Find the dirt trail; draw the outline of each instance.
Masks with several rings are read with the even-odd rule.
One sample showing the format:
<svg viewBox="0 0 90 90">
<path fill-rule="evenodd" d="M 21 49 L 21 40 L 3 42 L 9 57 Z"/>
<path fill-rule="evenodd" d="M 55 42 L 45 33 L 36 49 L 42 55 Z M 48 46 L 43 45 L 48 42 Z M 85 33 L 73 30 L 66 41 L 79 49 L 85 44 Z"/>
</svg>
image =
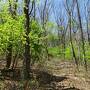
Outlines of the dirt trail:
<svg viewBox="0 0 90 90">
<path fill-rule="evenodd" d="M 84 68 L 80 66 L 80 71 L 77 70 L 75 64 L 73 62 L 65 61 L 56 60 L 51 63 L 51 61 L 50 63 L 49 61 L 47 67 L 48 65 L 49 69 L 51 69 L 54 76 L 65 77 L 68 79 L 65 79 L 59 82 L 58 80 L 58 82 L 54 82 L 55 86 L 55 89 L 50 89 L 53 90 L 90 90 L 90 72 L 86 73 L 88 72 L 85 72 Z"/>
<path fill-rule="evenodd" d="M 39 87 L 36 87 L 36 85 L 32 86 L 35 88 L 33 89 L 31 89 L 31 86 L 29 90 L 90 90 L 90 69 L 88 73 L 86 72 L 85 71 L 83 67 L 81 65 L 80 67 L 80 71 L 78 72 L 74 63 L 70 61 L 62 61 L 58 59 L 53 60 L 55 59 L 51 60 L 53 61 L 47 61 L 45 65 L 45 67 L 44 65 L 41 69 L 40 67 L 41 71 L 42 72 L 38 72 L 38 76 L 37 77 L 39 80 Z M 0 87 L 2 87 L 3 85 L 3 88 L 5 84 L 6 86 L 4 87 L 8 88 L 10 86 L 11 88 L 15 87 L 14 88 L 16 87 L 16 89 L 15 90 L 20 90 L 22 89 L 17 89 L 18 86 L 19 88 L 18 84 L 19 86 L 20 82 L 12 80 L 3 80 L 5 81 L 0 81 Z M 12 90 L 14 89 L 2 89 L 0 88 L 0 90 Z"/>
</svg>

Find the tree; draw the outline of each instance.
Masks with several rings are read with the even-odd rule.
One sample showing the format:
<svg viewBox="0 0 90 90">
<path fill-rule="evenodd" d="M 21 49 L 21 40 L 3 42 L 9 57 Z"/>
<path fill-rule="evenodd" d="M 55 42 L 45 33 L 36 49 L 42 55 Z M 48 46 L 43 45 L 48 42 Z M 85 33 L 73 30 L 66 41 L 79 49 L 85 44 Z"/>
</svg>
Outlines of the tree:
<svg viewBox="0 0 90 90">
<path fill-rule="evenodd" d="M 30 50 L 30 41 L 29 37 L 30 29 L 30 23 L 29 10 L 29 6 L 30 0 L 24 0 L 24 4 L 25 4 L 24 8 L 25 20 L 25 32 L 26 36 L 25 37 L 26 41 L 25 46 L 24 59 L 24 78 L 26 79 L 30 78 L 30 63 L 31 59 Z"/>
<path fill-rule="evenodd" d="M 48 34 L 46 26 L 48 21 L 49 21 L 49 16 L 51 8 L 51 0 L 49 1 L 50 0 L 45 0 L 43 4 L 42 2 L 43 6 L 42 4 L 40 8 L 39 6 L 39 12 L 41 21 L 42 29 L 44 30 L 43 35 L 43 36 L 47 38 L 44 39 L 44 45 L 46 52 L 45 56 L 48 60 L 49 59 L 48 50 L 48 37 L 47 39 Z"/>
<path fill-rule="evenodd" d="M 66 10 L 68 14 L 69 18 L 69 24 L 70 36 L 70 40 L 72 51 L 75 62 L 77 66 L 77 70 L 78 68 L 78 63 L 77 59 L 74 48 L 73 44 L 72 35 L 72 18 L 74 6 L 74 1 L 70 2 L 71 4 L 71 6 L 69 8 L 68 1 L 66 1 Z"/>
<path fill-rule="evenodd" d="M 83 54 L 84 64 L 87 72 L 87 63 L 86 59 L 85 46 L 84 38 L 83 33 L 82 22 L 81 18 L 79 5 L 78 0 L 76 0 L 77 10 L 78 17 L 80 32 L 81 30 L 81 34 L 82 46 Z"/>
<path fill-rule="evenodd" d="M 7 49 L 6 58 L 7 63 L 6 64 L 6 68 L 10 68 L 11 63 L 12 59 L 12 47 L 13 49 L 12 41 L 12 37 L 8 38 L 10 39 L 8 43 Z M 9 0 L 8 0 L 9 4 L 9 11 L 13 19 L 15 19 L 16 15 L 17 5 L 18 0 L 14 0 L 14 4 L 12 8 L 12 2 Z M 11 34 L 12 34 L 12 33 L 11 32 Z"/>
<path fill-rule="evenodd" d="M 89 45 L 90 45 L 90 38 L 89 25 L 89 16 L 90 18 L 89 14 L 90 14 L 89 8 L 90 8 L 88 4 L 89 4 L 89 2 L 88 0 L 86 4 L 84 4 L 85 10 L 85 15 L 86 23 L 87 33 L 87 37 Z"/>
<path fill-rule="evenodd" d="M 60 48 L 62 48 L 62 51 L 59 50 L 59 53 L 63 53 L 64 58 L 65 60 L 65 49 L 66 45 L 65 47 L 66 41 L 65 42 L 66 34 L 67 29 L 66 31 L 64 23 L 65 19 L 64 14 L 60 6 L 61 6 L 60 4 L 58 8 L 57 9 L 54 5 L 54 10 L 53 8 L 56 24 L 57 22 L 57 28 L 58 40 L 58 44 Z M 63 47 L 61 47 L 61 46 L 62 46 Z"/>
</svg>

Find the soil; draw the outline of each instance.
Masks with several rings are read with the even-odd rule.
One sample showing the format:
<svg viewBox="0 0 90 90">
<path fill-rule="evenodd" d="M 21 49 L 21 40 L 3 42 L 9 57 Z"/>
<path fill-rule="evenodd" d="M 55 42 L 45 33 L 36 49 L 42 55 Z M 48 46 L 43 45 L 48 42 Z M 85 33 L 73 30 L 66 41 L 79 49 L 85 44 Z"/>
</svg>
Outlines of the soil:
<svg viewBox="0 0 90 90">
<path fill-rule="evenodd" d="M 88 72 L 86 72 L 83 66 L 79 65 L 79 72 L 77 69 L 74 63 L 75 62 L 69 61 L 65 61 L 64 59 L 64 61 L 57 59 L 53 59 L 51 62 L 51 60 L 46 62 L 46 63 L 43 67 L 39 68 L 41 67 L 38 68 L 37 66 L 34 66 L 34 75 L 36 76 L 36 80 L 38 80 L 36 81 L 32 84 L 32 86 L 31 88 L 29 84 L 28 88 L 24 89 L 21 88 L 24 88 L 21 83 L 18 81 L 12 80 L 14 79 L 8 79 L 10 80 L 5 79 L 0 81 L 0 90 L 90 90 L 90 67 L 88 67 Z M 5 66 L 4 63 L 5 65 L 4 61 L 2 65 L 2 62 L 0 62 L 0 69 L 3 69 L 1 68 Z M 36 83 L 38 81 L 38 82 L 37 86 Z M 23 80 L 22 82 L 24 82 Z"/>
</svg>

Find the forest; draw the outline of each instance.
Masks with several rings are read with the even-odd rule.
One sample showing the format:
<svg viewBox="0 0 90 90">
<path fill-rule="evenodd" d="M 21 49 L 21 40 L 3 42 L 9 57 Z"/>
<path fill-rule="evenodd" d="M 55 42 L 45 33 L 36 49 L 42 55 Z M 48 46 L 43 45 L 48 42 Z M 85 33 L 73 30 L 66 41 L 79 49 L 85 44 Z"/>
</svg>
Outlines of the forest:
<svg viewBox="0 0 90 90">
<path fill-rule="evenodd" d="M 90 36 L 90 0 L 0 0 L 0 90 L 90 90 Z"/>
</svg>

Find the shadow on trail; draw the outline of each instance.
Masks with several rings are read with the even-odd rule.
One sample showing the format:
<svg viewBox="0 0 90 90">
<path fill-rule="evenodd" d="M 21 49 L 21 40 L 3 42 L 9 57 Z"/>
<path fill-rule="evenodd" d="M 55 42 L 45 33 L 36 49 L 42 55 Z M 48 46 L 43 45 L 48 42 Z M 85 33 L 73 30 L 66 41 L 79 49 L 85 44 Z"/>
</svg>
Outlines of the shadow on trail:
<svg viewBox="0 0 90 90">
<path fill-rule="evenodd" d="M 70 88 L 62 89 L 63 90 L 80 90 L 80 89 L 73 87 L 74 88 Z"/>
</svg>

